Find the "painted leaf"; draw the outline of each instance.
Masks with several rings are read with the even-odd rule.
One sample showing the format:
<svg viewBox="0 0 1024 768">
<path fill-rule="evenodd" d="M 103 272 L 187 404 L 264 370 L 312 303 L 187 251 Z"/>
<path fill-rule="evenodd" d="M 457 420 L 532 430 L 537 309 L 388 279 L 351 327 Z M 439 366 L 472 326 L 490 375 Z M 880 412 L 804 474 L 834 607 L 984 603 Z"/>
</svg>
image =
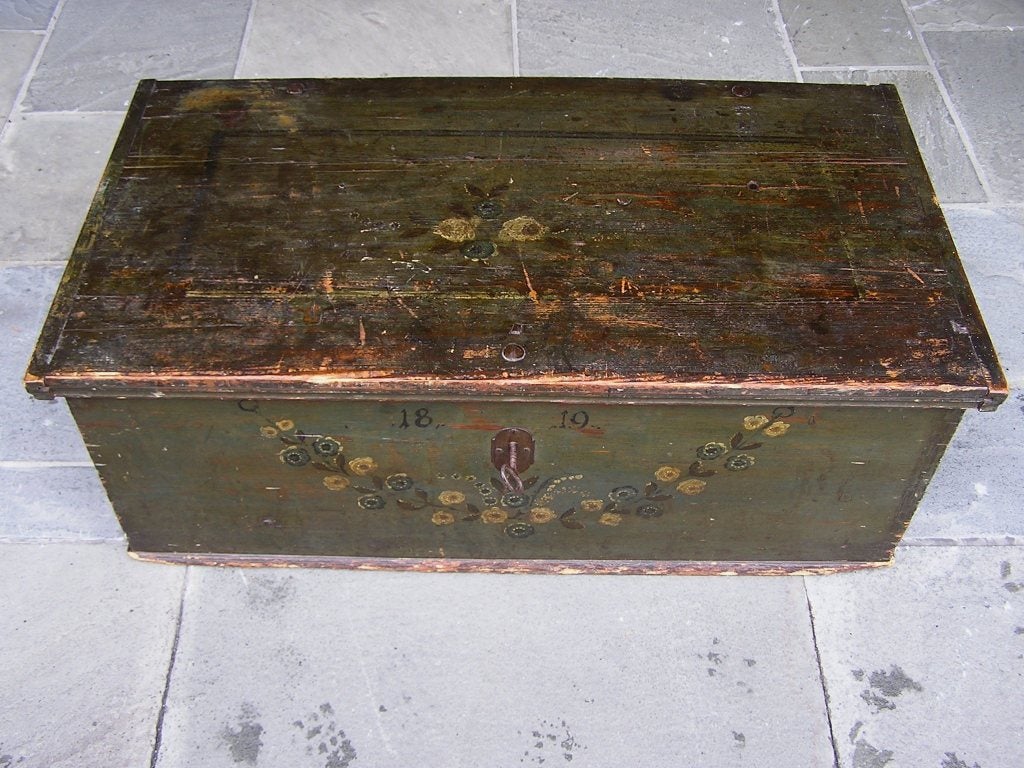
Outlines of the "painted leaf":
<svg viewBox="0 0 1024 768">
<path fill-rule="evenodd" d="M 415 511 L 423 509 L 425 505 L 419 505 L 409 500 L 400 498 L 396 500 L 397 506 L 402 509 L 411 511 Z"/>
<path fill-rule="evenodd" d="M 523 485 L 524 489 L 528 489 L 535 485 L 538 480 L 538 476 L 533 476 L 523 481 Z"/>
<path fill-rule="evenodd" d="M 461 519 L 464 521 L 470 522 L 478 520 L 482 517 L 480 513 L 474 513 L 465 516 Z"/>
<path fill-rule="evenodd" d="M 288 445 L 300 445 L 299 441 L 282 435 L 279 438 L 282 442 Z"/>
<path fill-rule="evenodd" d="M 417 488 L 415 491 L 415 495 L 425 502 L 429 500 L 429 494 L 425 490 Z"/>
<path fill-rule="evenodd" d="M 562 525 L 566 528 L 574 530 L 580 530 L 585 528 L 584 523 L 572 517 L 561 519 Z"/>
<path fill-rule="evenodd" d="M 763 443 L 757 442 L 759 443 L 753 443 L 748 445 L 740 446 L 744 450 L 754 450 L 758 448 L 762 447 Z"/>
<path fill-rule="evenodd" d="M 375 489 L 368 488 L 363 486 L 357 486 L 353 485 L 352 487 L 354 490 L 364 494 L 372 494 L 376 493 Z"/>
<path fill-rule="evenodd" d="M 501 481 L 494 477 L 491 477 L 490 480 L 491 485 L 496 489 L 500 491 L 504 491 L 505 490 L 504 486 Z"/>
<path fill-rule="evenodd" d="M 646 484 L 644 491 L 646 498 L 651 498 L 653 494 L 657 492 L 657 484 L 653 482 Z"/>
<path fill-rule="evenodd" d="M 673 498 L 669 495 L 663 494 L 658 495 L 651 496 L 648 498 L 652 501 L 664 501 Z"/>
<path fill-rule="evenodd" d="M 487 194 L 483 190 L 476 186 L 468 183 L 465 186 L 467 193 L 476 197 L 483 198 L 487 197 Z"/>
<path fill-rule="evenodd" d="M 742 444 L 743 438 L 743 432 L 738 432 L 734 434 L 730 441 L 731 448 L 736 448 Z"/>
<path fill-rule="evenodd" d="M 617 510 L 617 503 L 613 501 L 609 501 L 611 502 L 606 503 L 601 512 L 609 512 Z"/>
<path fill-rule="evenodd" d="M 384 481 L 381 477 L 377 476 L 373 476 L 372 481 L 377 490 L 383 490 L 384 486 Z"/>
<path fill-rule="evenodd" d="M 559 516 L 560 520 L 565 520 L 573 516 L 576 512 L 575 508 L 570 508 Z"/>
<path fill-rule="evenodd" d="M 473 514 L 480 514 L 480 509 L 476 505 L 467 502 L 466 507 L 469 512 Z"/>
</svg>

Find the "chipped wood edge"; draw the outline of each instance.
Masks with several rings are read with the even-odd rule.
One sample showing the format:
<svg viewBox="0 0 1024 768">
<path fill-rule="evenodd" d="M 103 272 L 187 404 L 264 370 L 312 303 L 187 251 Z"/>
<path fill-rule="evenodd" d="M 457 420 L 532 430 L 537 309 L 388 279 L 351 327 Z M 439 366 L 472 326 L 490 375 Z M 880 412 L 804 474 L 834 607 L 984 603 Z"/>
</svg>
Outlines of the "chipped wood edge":
<svg viewBox="0 0 1024 768">
<path fill-rule="evenodd" d="M 721 576 L 796 576 L 829 575 L 890 566 L 893 558 L 877 562 L 865 561 L 837 562 L 735 561 L 553 560 L 446 559 L 430 558 L 384 558 L 333 556 L 158 552 L 129 551 L 128 555 L 139 561 L 164 564 L 252 568 L 263 567 L 378 571 L 382 570 L 453 573 L 457 572 L 568 575 L 660 575 Z"/>
</svg>

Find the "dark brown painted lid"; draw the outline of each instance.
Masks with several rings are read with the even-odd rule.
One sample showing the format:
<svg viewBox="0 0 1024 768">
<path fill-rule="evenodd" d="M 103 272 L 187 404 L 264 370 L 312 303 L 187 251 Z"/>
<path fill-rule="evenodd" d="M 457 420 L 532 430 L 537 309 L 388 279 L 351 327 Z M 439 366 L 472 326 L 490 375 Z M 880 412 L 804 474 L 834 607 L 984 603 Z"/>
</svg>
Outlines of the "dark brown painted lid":
<svg viewBox="0 0 1024 768">
<path fill-rule="evenodd" d="M 762 400 L 993 406 L 1005 397 L 1006 385 L 893 87 L 635 80 L 508 79 L 142 82 L 85 225 L 26 379 L 36 395 L 305 395 L 517 397 L 740 401 Z"/>
</svg>

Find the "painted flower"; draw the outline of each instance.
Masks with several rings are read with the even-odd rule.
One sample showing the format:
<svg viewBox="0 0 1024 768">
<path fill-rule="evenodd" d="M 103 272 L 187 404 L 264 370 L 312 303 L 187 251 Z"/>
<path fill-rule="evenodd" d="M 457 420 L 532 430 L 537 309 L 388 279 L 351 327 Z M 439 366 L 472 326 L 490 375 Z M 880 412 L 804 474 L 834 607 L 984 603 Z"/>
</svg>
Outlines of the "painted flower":
<svg viewBox="0 0 1024 768">
<path fill-rule="evenodd" d="M 466 498 L 462 492 L 454 490 L 446 490 L 438 494 L 438 502 L 446 506 L 454 506 L 463 503 Z"/>
<path fill-rule="evenodd" d="M 531 217 L 522 216 L 504 222 L 498 235 L 499 240 L 522 242 L 542 240 L 549 230 L 535 219 Z"/>
<path fill-rule="evenodd" d="M 675 467 L 667 466 L 662 466 L 655 472 L 655 476 L 658 481 L 668 483 L 673 482 L 679 478 L 681 474 L 681 470 Z"/>
<path fill-rule="evenodd" d="M 526 505 L 529 501 L 528 497 L 522 494 L 516 493 L 509 493 L 502 496 L 501 501 L 502 506 L 505 506 L 511 508 L 519 508 Z"/>
<path fill-rule="evenodd" d="M 726 459 L 725 464 L 725 469 L 732 471 L 746 470 L 754 465 L 755 461 L 754 457 L 747 454 L 736 454 Z"/>
<path fill-rule="evenodd" d="M 536 507 L 530 510 L 529 518 L 530 522 L 536 524 L 545 524 L 553 520 L 557 516 L 554 510 L 546 507 Z"/>
<path fill-rule="evenodd" d="M 743 426 L 745 430 L 752 431 L 759 429 L 770 422 L 770 420 L 768 416 L 759 413 L 758 415 L 748 416 L 743 419 Z"/>
<path fill-rule="evenodd" d="M 613 489 L 609 494 L 609 498 L 614 501 L 620 502 L 630 500 L 639 495 L 638 489 L 632 486 L 621 486 Z"/>
<path fill-rule="evenodd" d="M 378 465 L 375 460 L 369 457 L 360 457 L 352 459 L 348 463 L 349 468 L 355 475 L 365 476 L 376 470 Z"/>
<path fill-rule="evenodd" d="M 431 519 L 434 524 L 440 526 L 453 524 L 456 520 L 455 516 L 450 512 L 445 510 L 439 510 L 434 513 Z"/>
<path fill-rule="evenodd" d="M 607 512 L 602 514 L 598 521 L 600 524 L 608 526 L 618 526 L 622 520 L 622 515 L 614 512 Z"/>
<path fill-rule="evenodd" d="M 530 524 L 519 521 L 514 521 L 505 527 L 504 532 L 510 537 L 516 539 L 521 539 L 529 537 L 535 533 L 535 528 Z"/>
<path fill-rule="evenodd" d="M 788 431 L 791 425 L 788 422 L 776 421 L 765 428 L 762 433 L 766 436 L 771 437 L 775 437 L 783 435 Z"/>
<path fill-rule="evenodd" d="M 314 452 L 320 456 L 327 457 L 332 457 L 338 455 L 342 449 L 340 442 L 333 438 L 329 437 L 321 437 L 314 440 L 312 445 Z"/>
<path fill-rule="evenodd" d="M 471 240 L 475 237 L 475 226 L 472 221 L 464 218 L 450 218 L 443 221 L 435 228 L 434 233 L 451 242 L 459 243 Z"/>
<path fill-rule="evenodd" d="M 494 244 L 488 241 L 473 241 L 467 243 L 462 246 L 461 251 L 462 255 L 467 259 L 471 261 L 484 261 L 496 255 L 497 250 Z"/>
<path fill-rule="evenodd" d="M 276 437 L 278 435 L 278 431 L 275 427 L 269 426 L 264 426 L 260 428 L 260 432 L 263 437 L 270 438 Z"/>
<path fill-rule="evenodd" d="M 659 517 L 663 515 L 663 510 L 658 506 L 651 504 L 646 504 L 638 507 L 636 511 L 636 515 L 645 519 L 651 519 Z"/>
<path fill-rule="evenodd" d="M 500 524 L 505 523 L 508 519 L 508 515 L 506 511 L 499 508 L 492 507 L 484 510 L 481 516 L 481 518 L 484 523 L 495 524 Z"/>
<path fill-rule="evenodd" d="M 402 473 L 389 475 L 385 481 L 388 488 L 395 491 L 404 491 L 410 489 L 414 483 L 412 479 L 409 475 Z"/>
<path fill-rule="evenodd" d="M 368 494 L 360 497 L 357 501 L 360 507 L 369 510 L 378 510 L 383 508 L 386 506 L 386 502 L 384 498 L 377 494 Z"/>
<path fill-rule="evenodd" d="M 605 502 L 599 499 L 588 499 L 580 502 L 580 509 L 584 512 L 599 512 L 604 508 Z"/>
<path fill-rule="evenodd" d="M 725 444 L 718 442 L 709 442 L 697 449 L 697 457 L 704 460 L 714 460 L 724 455 L 729 449 Z"/>
<path fill-rule="evenodd" d="M 345 476 L 338 474 L 331 474 L 323 477 L 323 485 L 329 489 L 336 491 L 346 489 L 350 484 L 350 480 Z"/>
<path fill-rule="evenodd" d="M 276 425 L 277 428 L 282 431 L 289 431 L 295 428 L 295 423 L 291 420 L 285 419 L 277 422 Z"/>
<path fill-rule="evenodd" d="M 704 480 L 693 478 L 682 481 L 677 487 L 677 490 L 686 495 L 697 495 L 701 493 L 705 490 L 707 484 Z"/>
<path fill-rule="evenodd" d="M 282 461 L 287 465 L 296 467 L 303 466 L 309 463 L 311 459 L 310 455 L 305 449 L 298 446 L 291 446 L 281 451 L 279 455 Z"/>
</svg>

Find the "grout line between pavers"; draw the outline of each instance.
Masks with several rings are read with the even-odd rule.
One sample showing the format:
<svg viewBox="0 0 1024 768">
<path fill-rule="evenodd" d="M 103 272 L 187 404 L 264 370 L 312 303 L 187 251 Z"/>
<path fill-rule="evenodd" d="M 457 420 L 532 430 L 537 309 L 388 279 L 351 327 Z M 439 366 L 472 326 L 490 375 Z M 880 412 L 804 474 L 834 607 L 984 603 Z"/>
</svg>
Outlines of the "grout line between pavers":
<svg viewBox="0 0 1024 768">
<path fill-rule="evenodd" d="M 41 36 L 45 35 L 45 30 L 31 29 L 18 29 L 0 28 L 0 33 L 9 33 L 32 34 L 36 35 Z"/>
<path fill-rule="evenodd" d="M 240 42 L 238 55 L 232 77 L 238 79 L 243 65 L 251 34 L 255 13 L 257 0 L 251 0 L 241 40 Z"/>
<path fill-rule="evenodd" d="M 117 544 L 123 547 L 127 541 L 123 536 L 113 537 L 85 537 L 81 538 L 25 536 L 0 535 L 0 545 L 39 545 L 43 546 L 58 545 L 106 545 Z"/>
<path fill-rule="evenodd" d="M 155 727 L 154 739 L 149 768 L 155 768 L 158 764 L 160 751 L 162 746 L 163 728 L 167 707 L 169 692 L 180 641 L 187 588 L 189 581 L 191 566 L 186 565 L 183 577 L 174 636 L 162 693 L 160 706 Z"/>
<path fill-rule="evenodd" d="M 830 699 L 819 648 L 812 604 L 807 584 L 807 577 L 802 577 L 806 603 L 811 631 L 811 637 L 823 695 L 830 739 L 833 755 L 833 768 L 840 768 L 839 752 L 834 730 Z"/>
<path fill-rule="evenodd" d="M 92 462 L 86 461 L 41 460 L 36 461 L 32 460 L 0 460 L 0 469 L 31 469 L 76 468 L 91 468 L 94 466 Z"/>
<path fill-rule="evenodd" d="M 1016 26 L 1008 25 L 992 26 L 988 25 L 980 26 L 958 27 L 954 25 L 931 24 L 919 25 L 922 32 L 964 32 L 968 33 L 975 32 L 1008 32 L 1021 31 L 1024 26 Z"/>
<path fill-rule="evenodd" d="M 29 67 L 24 76 L 22 83 L 12 104 L 7 119 L 0 128 L 0 143 L 5 138 L 8 127 L 13 123 L 13 119 L 20 111 L 21 106 L 40 63 L 67 0 L 58 0 L 46 29 L 39 44 L 35 55 Z"/>
<path fill-rule="evenodd" d="M 96 116 L 119 115 L 124 115 L 127 109 L 119 110 L 33 110 L 29 112 L 23 113 L 34 118 L 39 117 L 59 117 L 80 116 L 85 117 Z"/>
<path fill-rule="evenodd" d="M 978 158 L 969 135 L 965 128 L 955 107 L 933 57 L 925 41 L 923 32 L 913 16 L 907 4 L 907 0 L 899 0 L 906 15 L 911 28 L 918 39 L 920 47 L 930 69 L 937 88 L 958 133 L 987 199 L 991 201 L 995 199 L 990 184 Z"/>
<path fill-rule="evenodd" d="M 900 547 L 913 548 L 980 548 L 1016 547 L 1024 546 L 1024 537 L 1008 534 L 1001 537 L 994 536 L 958 537 L 953 538 L 927 537 L 912 539 L 903 539 L 900 543 Z"/>
<path fill-rule="evenodd" d="M 986 202 L 941 202 L 941 208 L 974 209 L 991 211 L 1002 208 L 1024 208 L 1024 203 L 1012 202 L 1004 202 L 996 200 Z"/>
<path fill-rule="evenodd" d="M 803 77 L 797 56 L 790 37 L 782 14 L 779 0 L 771 0 L 771 7 L 775 20 L 775 25 L 783 40 L 783 47 L 795 75 L 797 82 L 803 82 Z"/>
<path fill-rule="evenodd" d="M 517 0 L 510 0 L 511 30 L 512 42 L 513 76 L 517 77 L 521 76 L 519 42 L 518 19 L 518 7 Z"/>
<path fill-rule="evenodd" d="M 931 68 L 926 65 L 853 65 L 831 66 L 814 66 L 802 66 L 800 70 L 811 72 L 848 72 L 863 71 L 870 72 L 885 71 L 918 72 L 932 72 Z"/>
</svg>

